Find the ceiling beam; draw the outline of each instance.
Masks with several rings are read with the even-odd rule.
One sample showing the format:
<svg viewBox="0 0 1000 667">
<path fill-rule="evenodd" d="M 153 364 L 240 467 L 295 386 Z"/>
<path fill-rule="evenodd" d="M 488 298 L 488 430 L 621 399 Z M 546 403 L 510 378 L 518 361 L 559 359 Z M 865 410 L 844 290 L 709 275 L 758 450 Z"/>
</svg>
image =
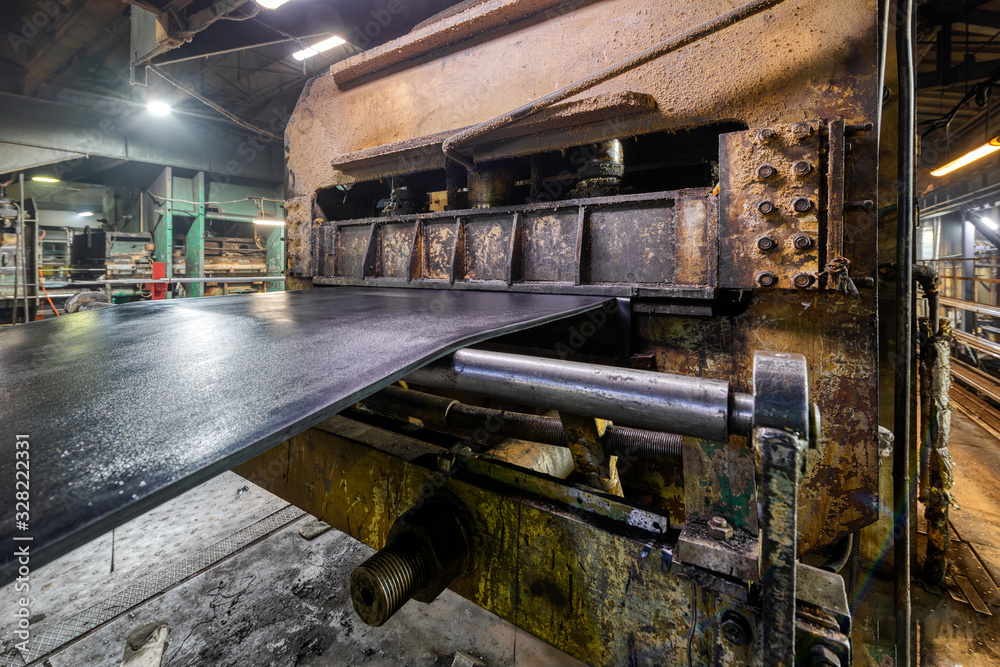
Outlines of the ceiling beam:
<svg viewBox="0 0 1000 667">
<path fill-rule="evenodd" d="M 29 58 L 27 66 L 31 70 L 54 44 L 62 38 L 66 32 L 84 12 L 94 0 L 81 0 L 74 10 L 62 16 L 53 29 L 45 33 L 47 39 L 39 45 Z"/>
<path fill-rule="evenodd" d="M 946 80 L 951 84 L 960 82 L 982 80 L 988 77 L 1000 67 L 1000 59 L 994 59 L 980 62 L 962 63 L 951 67 L 947 74 Z M 935 71 L 917 73 L 917 89 L 920 90 L 942 86 L 942 73 Z"/>
<path fill-rule="evenodd" d="M 221 130 L 218 124 L 189 117 L 171 116 L 153 119 L 143 111 L 111 104 L 86 108 L 75 105 L 67 105 L 12 94 L 0 93 L 0 105 L 5 111 L 0 117 L 0 142 L 24 146 L 204 171 L 214 180 L 227 182 L 235 177 L 280 183 L 283 179 L 283 157 L 281 147 L 275 143 L 250 150 L 246 134 Z M 71 163 L 61 165 L 67 171 L 78 166 Z"/>
<path fill-rule="evenodd" d="M 964 24 L 981 26 L 995 29 L 1000 28 L 1000 12 L 974 8 L 966 10 L 958 9 L 957 10 L 921 9 L 920 14 L 925 18 L 938 25 L 949 24 Z"/>
</svg>

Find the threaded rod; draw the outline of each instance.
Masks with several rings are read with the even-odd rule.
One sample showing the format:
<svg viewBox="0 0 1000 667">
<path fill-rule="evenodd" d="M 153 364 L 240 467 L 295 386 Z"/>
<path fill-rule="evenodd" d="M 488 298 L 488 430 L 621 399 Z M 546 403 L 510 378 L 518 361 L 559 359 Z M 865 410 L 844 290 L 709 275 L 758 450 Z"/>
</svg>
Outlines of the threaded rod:
<svg viewBox="0 0 1000 667">
<path fill-rule="evenodd" d="M 629 427 L 611 426 L 606 433 L 606 443 L 608 452 L 623 458 L 640 459 L 678 466 L 682 465 L 683 455 L 683 439 L 681 435 L 637 429 Z"/>
<path fill-rule="evenodd" d="M 363 622 L 370 626 L 381 626 L 399 610 L 412 596 L 426 584 L 427 558 L 418 546 L 405 542 L 396 542 L 385 547 L 356 568 L 351 575 L 351 595 L 355 610 Z"/>
</svg>

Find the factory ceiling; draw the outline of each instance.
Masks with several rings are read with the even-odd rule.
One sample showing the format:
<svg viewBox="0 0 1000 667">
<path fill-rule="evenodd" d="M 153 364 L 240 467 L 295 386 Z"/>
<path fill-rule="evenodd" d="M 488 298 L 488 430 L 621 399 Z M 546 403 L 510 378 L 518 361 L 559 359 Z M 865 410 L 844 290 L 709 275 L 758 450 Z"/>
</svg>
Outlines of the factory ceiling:
<svg viewBox="0 0 1000 667">
<path fill-rule="evenodd" d="M 0 42 L 0 178 L 7 181 L 11 172 L 33 167 L 44 170 L 59 164 L 61 180 L 100 183 L 134 179 L 137 163 L 219 172 L 249 181 L 280 182 L 282 169 L 281 134 L 305 83 L 337 61 L 406 33 L 420 22 L 455 4 L 453 0 L 293 0 L 271 10 L 252 0 L 17 0 L 5 4 L 4 37 Z M 291 55 L 332 35 L 344 38 L 346 43 L 299 61 Z M 169 118 L 151 118 L 146 104 L 157 99 L 174 108 Z M 133 66 L 136 61 L 153 67 Z"/>
<path fill-rule="evenodd" d="M 337 61 L 400 36 L 441 11 L 455 11 L 478 0 L 291 0 L 271 10 L 254 0 L 11 0 L 5 4 L 4 37 L 0 42 L 0 181 L 16 170 L 61 163 L 63 179 L 98 184 L 135 178 L 137 163 L 222 172 L 235 160 L 241 173 L 228 175 L 250 181 L 273 182 L 282 178 L 281 136 L 286 122 L 305 84 Z M 927 142 L 960 144 L 997 129 L 991 87 L 1000 76 L 1000 1 L 931 0 L 919 4 L 917 50 L 919 127 Z M 294 59 L 293 54 L 330 36 L 340 36 L 346 43 L 303 60 Z M 170 119 L 150 119 L 146 104 L 154 100 L 167 101 L 175 110 Z M 160 31 L 149 51 L 149 35 L 140 34 L 143 26 Z M 134 61 L 154 66 L 149 69 L 133 66 Z M 247 162 L 250 154 L 266 156 Z M 174 83 L 200 96 L 200 100 Z"/>
<path fill-rule="evenodd" d="M 968 141 L 982 143 L 982 134 L 988 132 L 996 136 L 1000 123 L 997 118 L 998 100 L 992 100 L 990 93 L 994 84 L 1000 79 L 1000 0 L 981 1 L 933 0 L 919 4 L 916 47 L 918 132 L 922 135 L 924 145 L 961 145 Z"/>
</svg>

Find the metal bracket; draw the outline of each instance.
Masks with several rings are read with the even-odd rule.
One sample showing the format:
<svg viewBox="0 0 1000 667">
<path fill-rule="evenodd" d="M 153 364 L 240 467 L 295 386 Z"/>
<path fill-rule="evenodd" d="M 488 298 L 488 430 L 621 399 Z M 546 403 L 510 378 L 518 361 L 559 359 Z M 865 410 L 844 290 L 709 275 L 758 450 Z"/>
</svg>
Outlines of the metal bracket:
<svg viewBox="0 0 1000 667">
<path fill-rule="evenodd" d="M 623 493 L 617 470 L 617 456 L 608 456 L 602 443 L 605 433 L 610 423 L 606 420 L 560 412 L 559 415 L 563 425 L 568 444 L 578 471 L 588 476 L 591 485 L 621 497 Z"/>
<path fill-rule="evenodd" d="M 762 604 L 764 665 L 793 665 L 795 653 L 796 606 L 797 516 L 798 488 L 810 436 L 810 410 L 806 359 L 802 355 L 757 352 L 754 361 L 754 418 L 753 441 L 761 456 L 761 496 L 762 504 L 760 576 L 762 587 Z"/>
</svg>

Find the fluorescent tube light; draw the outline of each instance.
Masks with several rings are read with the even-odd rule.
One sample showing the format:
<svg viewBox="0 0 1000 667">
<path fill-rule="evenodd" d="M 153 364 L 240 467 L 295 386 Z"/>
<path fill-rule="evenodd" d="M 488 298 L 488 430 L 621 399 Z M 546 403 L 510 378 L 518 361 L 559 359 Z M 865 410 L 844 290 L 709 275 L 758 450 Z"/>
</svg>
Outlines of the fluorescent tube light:
<svg viewBox="0 0 1000 667">
<path fill-rule="evenodd" d="M 346 43 L 346 40 L 338 36 L 333 36 L 301 51 L 292 54 L 293 58 L 300 61 L 304 60 L 309 57 L 314 56 L 321 52 L 329 50 L 335 47 Z"/>
<path fill-rule="evenodd" d="M 945 175 L 985 156 L 991 154 L 1000 149 L 1000 137 L 996 137 L 986 144 L 975 149 L 939 168 L 931 172 L 931 175 L 936 177 Z"/>
</svg>

